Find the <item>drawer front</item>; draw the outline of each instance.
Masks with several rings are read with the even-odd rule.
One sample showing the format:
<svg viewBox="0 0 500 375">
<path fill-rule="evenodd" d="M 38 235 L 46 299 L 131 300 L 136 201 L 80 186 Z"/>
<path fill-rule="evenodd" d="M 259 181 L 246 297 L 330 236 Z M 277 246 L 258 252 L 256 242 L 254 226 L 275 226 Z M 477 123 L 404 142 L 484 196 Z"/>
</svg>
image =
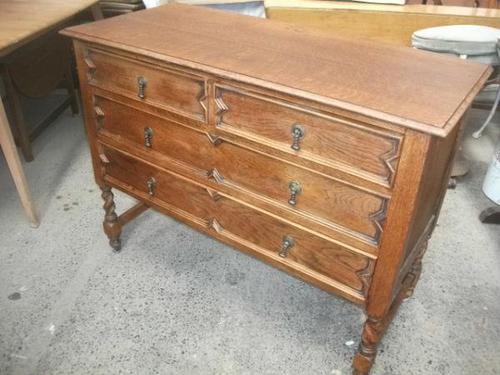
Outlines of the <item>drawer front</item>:
<svg viewBox="0 0 500 375">
<path fill-rule="evenodd" d="M 218 128 L 231 134 L 262 143 L 298 157 L 365 178 L 385 186 L 391 187 L 400 151 L 401 136 L 384 131 L 377 131 L 365 126 L 323 114 L 317 111 L 287 103 L 283 101 L 222 86 L 216 86 L 216 106 L 218 110 L 215 121 Z"/>
<path fill-rule="evenodd" d="M 88 69 L 87 76 L 90 84 L 112 92 L 126 96 L 185 116 L 196 120 L 206 122 L 207 115 L 206 110 L 206 83 L 203 77 L 137 62 L 108 53 L 89 49 L 85 59 Z"/>
<path fill-rule="evenodd" d="M 100 123 L 101 134 L 113 134 L 126 139 L 145 149 L 158 152 L 194 167 L 207 177 L 220 184 L 246 192 L 253 193 L 292 213 L 297 214 L 373 245 L 378 245 L 382 234 L 388 199 L 279 160 L 235 145 L 215 136 L 193 130 L 158 117 L 141 112 L 98 96 L 96 101 L 101 118 Z"/>
<path fill-rule="evenodd" d="M 153 202 L 158 201 L 169 206 L 182 216 L 206 227 L 210 227 L 219 233 L 243 244 L 252 244 L 281 259 L 288 264 L 306 268 L 339 282 L 351 288 L 359 294 L 365 296 L 373 267 L 373 260 L 345 249 L 339 245 L 299 229 L 266 213 L 255 210 L 211 189 L 195 183 L 178 175 L 165 170 L 161 170 L 109 148 L 104 148 L 103 152 L 109 161 L 106 165 L 106 176 L 116 179 L 138 192 L 151 197 Z M 154 181 L 153 188 L 150 181 Z"/>
</svg>

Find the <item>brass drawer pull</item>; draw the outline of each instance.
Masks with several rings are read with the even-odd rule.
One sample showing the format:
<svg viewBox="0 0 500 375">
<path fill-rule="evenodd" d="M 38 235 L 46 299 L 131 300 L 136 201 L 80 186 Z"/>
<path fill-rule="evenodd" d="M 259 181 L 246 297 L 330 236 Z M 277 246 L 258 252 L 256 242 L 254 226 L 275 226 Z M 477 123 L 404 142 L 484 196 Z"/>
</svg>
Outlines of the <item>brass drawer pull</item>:
<svg viewBox="0 0 500 375">
<path fill-rule="evenodd" d="M 290 197 L 288 201 L 289 204 L 293 206 L 295 206 L 297 203 L 297 195 L 301 193 L 302 189 L 302 188 L 299 182 L 295 181 L 291 181 L 289 184 Z"/>
<path fill-rule="evenodd" d="M 156 181 L 154 177 L 150 177 L 147 181 L 147 184 L 148 192 L 150 196 L 154 196 L 156 188 Z"/>
<path fill-rule="evenodd" d="M 151 128 L 147 127 L 145 128 L 144 129 L 144 146 L 150 148 L 152 147 L 152 143 L 153 131 Z"/>
<path fill-rule="evenodd" d="M 137 81 L 138 89 L 138 97 L 142 99 L 146 98 L 145 97 L 145 90 L 147 83 L 146 79 L 143 77 L 138 77 Z"/>
<path fill-rule="evenodd" d="M 297 123 L 292 126 L 291 130 L 292 138 L 293 136 L 293 141 L 291 147 L 293 150 L 298 151 L 300 150 L 300 140 L 304 137 L 305 133 L 305 131 L 304 126 L 301 125 Z"/>
<path fill-rule="evenodd" d="M 290 236 L 286 235 L 288 236 L 284 236 L 283 239 L 280 251 L 279 252 L 279 256 L 283 258 L 285 258 L 287 257 L 290 250 L 295 244 L 295 243 L 294 239 Z"/>
</svg>

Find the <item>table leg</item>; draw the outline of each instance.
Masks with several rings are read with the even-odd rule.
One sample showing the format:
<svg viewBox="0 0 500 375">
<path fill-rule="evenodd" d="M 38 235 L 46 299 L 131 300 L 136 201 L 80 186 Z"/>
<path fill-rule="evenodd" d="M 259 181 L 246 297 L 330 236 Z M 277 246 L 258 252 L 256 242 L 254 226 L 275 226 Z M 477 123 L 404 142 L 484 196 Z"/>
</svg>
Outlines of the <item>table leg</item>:
<svg viewBox="0 0 500 375">
<path fill-rule="evenodd" d="M 3 70 L 5 82 L 5 86 L 7 93 L 8 100 L 11 104 L 14 117 L 14 124 L 17 130 L 19 136 L 18 141 L 25 160 L 28 162 L 34 160 L 28 131 L 24 120 L 24 116 L 22 110 L 20 98 L 18 93 L 11 78 L 9 70 L 6 65 Z"/>
<path fill-rule="evenodd" d="M 34 206 L 21 163 L 10 128 L 2 101 L 0 99 L 0 145 L 2 149 L 15 184 L 22 204 L 26 214 L 34 227 L 38 227 L 39 223 Z"/>
<path fill-rule="evenodd" d="M 71 49 L 71 45 L 67 42 L 66 57 L 66 62 L 67 60 L 66 69 L 64 80 L 64 84 L 68 92 L 70 99 L 70 103 L 73 116 L 77 115 L 79 112 L 78 99 L 73 78 Z"/>
</svg>

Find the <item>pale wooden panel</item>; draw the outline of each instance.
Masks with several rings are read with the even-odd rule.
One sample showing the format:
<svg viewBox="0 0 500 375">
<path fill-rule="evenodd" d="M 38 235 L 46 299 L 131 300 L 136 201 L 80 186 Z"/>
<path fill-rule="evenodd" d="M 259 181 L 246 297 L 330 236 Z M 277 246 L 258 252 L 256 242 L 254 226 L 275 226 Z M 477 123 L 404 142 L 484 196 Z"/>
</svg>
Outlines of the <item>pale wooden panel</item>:
<svg viewBox="0 0 500 375">
<path fill-rule="evenodd" d="M 285 1 L 269 0 L 265 2 L 267 17 L 272 19 L 284 21 L 350 38 L 354 40 L 359 40 L 383 42 L 404 46 L 410 46 L 413 32 L 420 29 L 437 26 L 457 24 L 472 24 L 483 25 L 500 28 L 500 10 L 494 9 L 425 5 L 390 5 L 347 3 L 334 1 L 319 1 L 297 0 Z"/>
</svg>

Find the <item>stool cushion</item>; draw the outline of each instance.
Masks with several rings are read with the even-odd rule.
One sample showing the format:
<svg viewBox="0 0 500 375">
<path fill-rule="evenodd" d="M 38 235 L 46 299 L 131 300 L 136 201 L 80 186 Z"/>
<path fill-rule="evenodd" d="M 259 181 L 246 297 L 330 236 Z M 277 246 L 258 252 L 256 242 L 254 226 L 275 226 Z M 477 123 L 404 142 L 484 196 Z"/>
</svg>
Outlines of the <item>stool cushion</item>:
<svg viewBox="0 0 500 375">
<path fill-rule="evenodd" d="M 451 26 L 446 26 L 429 28 L 416 31 L 412 36 L 412 44 L 415 48 L 444 53 L 453 53 L 459 55 L 469 55 L 467 56 L 496 54 L 496 46 L 497 42 L 500 37 L 500 29 L 485 26 L 473 25 L 453 25 Z"/>
</svg>

